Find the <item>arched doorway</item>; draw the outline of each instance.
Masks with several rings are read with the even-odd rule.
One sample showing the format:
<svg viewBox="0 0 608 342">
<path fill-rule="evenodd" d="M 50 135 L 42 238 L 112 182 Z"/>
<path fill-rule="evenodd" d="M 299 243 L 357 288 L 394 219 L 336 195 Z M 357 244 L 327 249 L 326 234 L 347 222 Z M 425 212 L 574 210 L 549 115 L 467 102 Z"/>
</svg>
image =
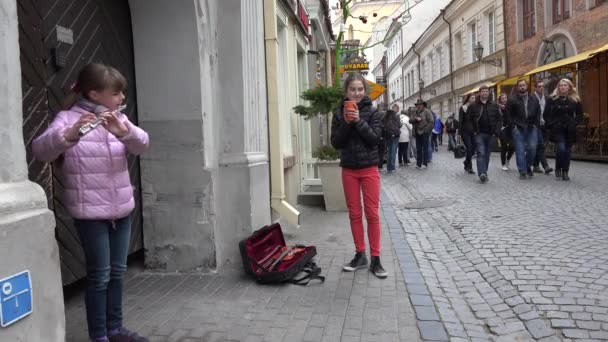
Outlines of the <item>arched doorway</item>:
<svg viewBox="0 0 608 342">
<path fill-rule="evenodd" d="M 55 176 L 57 171 L 50 164 L 37 161 L 31 155 L 31 142 L 48 127 L 57 112 L 61 110 L 61 104 L 69 86 L 76 78 L 80 68 L 90 62 L 102 62 L 114 66 L 124 74 L 128 81 L 126 113 L 132 122 L 137 123 L 137 111 L 130 7 L 127 0 L 109 0 L 83 1 L 61 0 L 17 0 L 18 8 L 19 38 L 22 79 L 23 111 L 23 132 L 29 170 L 29 179 L 41 185 L 45 190 L 51 210 L 55 212 L 56 226 L 55 234 L 59 248 L 63 285 L 70 284 L 86 276 L 85 261 L 76 230 L 58 195 L 62 190 L 62 185 Z M 137 157 L 129 157 L 131 181 L 135 188 L 136 209 L 132 215 L 133 222 L 130 253 L 143 248 L 139 161 Z"/>
</svg>

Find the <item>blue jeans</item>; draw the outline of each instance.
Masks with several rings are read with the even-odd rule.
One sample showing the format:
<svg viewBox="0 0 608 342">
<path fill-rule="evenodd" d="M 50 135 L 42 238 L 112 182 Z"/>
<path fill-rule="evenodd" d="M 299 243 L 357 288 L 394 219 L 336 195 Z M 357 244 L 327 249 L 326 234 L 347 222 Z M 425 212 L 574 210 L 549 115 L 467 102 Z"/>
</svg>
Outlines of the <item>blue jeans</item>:
<svg viewBox="0 0 608 342">
<path fill-rule="evenodd" d="M 572 144 L 567 142 L 564 136 L 558 136 L 556 140 L 557 149 L 556 156 L 556 163 L 555 165 L 557 170 L 561 170 L 567 172 L 569 172 L 570 163 L 571 159 L 571 150 Z"/>
<path fill-rule="evenodd" d="M 433 149 L 434 149 L 433 146 L 432 142 L 433 138 L 433 134 L 431 133 L 429 134 L 428 135 L 428 154 L 427 161 L 430 162 L 432 161 Z"/>
<path fill-rule="evenodd" d="M 477 133 L 474 137 L 477 153 L 477 172 L 479 176 L 483 174 L 487 174 L 490 158 L 490 143 L 492 135 L 485 133 Z"/>
<path fill-rule="evenodd" d="M 123 276 L 127 268 L 127 260 L 131 231 L 130 216 L 112 221 L 108 220 L 74 220 L 86 258 L 87 278 L 87 285 L 85 298 L 86 312 L 90 339 L 107 336 L 107 331 L 122 327 L 122 308 Z"/>
<path fill-rule="evenodd" d="M 429 146 L 430 141 L 429 134 L 424 134 L 420 135 L 416 135 L 416 147 L 417 155 L 416 160 L 419 167 L 423 165 L 426 166 L 429 160 L 429 154 L 430 150 Z"/>
<path fill-rule="evenodd" d="M 515 149 L 517 166 L 520 173 L 525 173 L 532 167 L 535 158 L 538 140 L 538 132 L 537 128 L 533 126 L 529 126 L 525 128 L 522 128 L 515 126 L 512 133 L 513 137 L 513 142 Z"/>
<path fill-rule="evenodd" d="M 456 145 L 456 142 L 455 133 L 448 133 L 448 150 L 452 150 Z"/>
<path fill-rule="evenodd" d="M 463 162 L 465 170 L 472 169 L 472 157 L 475 151 L 475 139 L 473 133 L 469 132 L 462 132 L 461 135 L 464 144 L 466 148 L 466 156 L 464 162 Z"/>
<path fill-rule="evenodd" d="M 387 171 L 394 171 L 396 167 L 395 165 L 396 163 L 396 158 L 398 147 L 399 141 L 399 137 L 391 137 L 385 139 L 387 147 L 388 158 L 387 163 Z"/>
</svg>

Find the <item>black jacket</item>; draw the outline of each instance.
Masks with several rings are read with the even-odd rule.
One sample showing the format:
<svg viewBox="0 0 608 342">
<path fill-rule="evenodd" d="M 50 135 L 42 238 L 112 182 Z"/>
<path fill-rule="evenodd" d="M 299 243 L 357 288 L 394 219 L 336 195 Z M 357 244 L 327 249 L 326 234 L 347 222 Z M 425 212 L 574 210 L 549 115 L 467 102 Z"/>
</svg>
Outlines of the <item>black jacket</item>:
<svg viewBox="0 0 608 342">
<path fill-rule="evenodd" d="M 501 115 L 500 110 L 497 104 L 488 100 L 486 104 L 486 113 L 490 132 L 485 132 L 492 134 L 499 136 L 502 125 L 502 119 Z M 467 111 L 467 117 L 470 118 L 474 134 L 475 133 L 480 133 L 480 121 L 484 105 L 478 99 L 476 102 L 468 106 Z"/>
<path fill-rule="evenodd" d="M 386 139 L 392 138 L 400 136 L 400 129 L 402 125 L 400 118 L 396 112 L 392 110 L 387 110 L 387 111 L 382 120 L 383 133 L 383 137 Z"/>
<path fill-rule="evenodd" d="M 527 105 L 528 111 L 528 115 L 527 120 L 524 104 L 518 95 L 512 96 L 507 103 L 504 118 L 506 126 L 516 126 L 523 128 L 530 126 L 540 126 L 541 110 L 538 100 L 533 94 L 528 94 L 528 101 Z"/>
<path fill-rule="evenodd" d="M 355 169 L 359 169 L 371 166 L 378 166 L 379 160 L 378 145 L 382 134 L 381 113 L 374 108 L 370 99 L 367 96 L 358 104 L 360 120 L 357 122 L 347 123 L 344 119 L 342 111 L 343 107 L 343 102 L 333 116 L 331 130 L 331 140 L 332 146 L 340 151 L 340 166 L 344 168 Z"/>
<path fill-rule="evenodd" d="M 459 126 L 459 121 L 453 118 L 451 122 L 449 118 L 448 118 L 445 123 L 444 126 L 447 133 L 455 133 L 457 130 Z"/>
<path fill-rule="evenodd" d="M 459 129 L 459 133 L 460 135 L 473 133 L 474 129 L 473 122 L 472 118 L 467 113 L 462 106 L 461 106 L 459 110 L 459 115 L 458 120 L 460 124 Z"/>
<path fill-rule="evenodd" d="M 582 106 L 580 101 L 576 102 L 566 97 L 558 97 L 554 99 L 551 97 L 547 97 L 544 115 L 545 121 L 545 127 L 548 128 L 550 140 L 554 142 L 558 141 L 560 137 L 564 137 L 566 142 L 571 143 L 576 142 L 576 127 L 583 119 L 583 113 Z"/>
</svg>

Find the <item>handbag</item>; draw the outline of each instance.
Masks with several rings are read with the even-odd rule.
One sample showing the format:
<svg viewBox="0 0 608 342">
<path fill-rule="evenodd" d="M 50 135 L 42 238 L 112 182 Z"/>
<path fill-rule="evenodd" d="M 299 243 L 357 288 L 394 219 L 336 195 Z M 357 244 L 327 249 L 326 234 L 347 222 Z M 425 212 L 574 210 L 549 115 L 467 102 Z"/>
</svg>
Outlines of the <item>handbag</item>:
<svg viewBox="0 0 608 342">
<path fill-rule="evenodd" d="M 457 137 L 456 145 L 453 150 L 454 158 L 457 159 L 461 159 L 465 157 L 466 155 L 466 147 L 462 142 L 460 136 Z"/>
</svg>

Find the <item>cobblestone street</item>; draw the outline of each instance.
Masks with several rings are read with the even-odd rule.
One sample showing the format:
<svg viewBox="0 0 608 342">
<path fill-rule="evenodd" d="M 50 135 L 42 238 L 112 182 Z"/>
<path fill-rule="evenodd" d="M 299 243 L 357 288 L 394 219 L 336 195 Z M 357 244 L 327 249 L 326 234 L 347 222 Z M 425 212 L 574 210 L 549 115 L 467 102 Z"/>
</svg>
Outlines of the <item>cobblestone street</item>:
<svg viewBox="0 0 608 342">
<path fill-rule="evenodd" d="M 553 176 L 539 174 L 531 180 L 519 180 L 516 170 L 502 171 L 496 152 L 490 162 L 489 184 L 480 184 L 476 175 L 464 175 L 461 163 L 443 152 L 434 155 L 434 161 L 429 169 L 402 168 L 393 174 L 383 176 L 384 208 L 391 207 L 404 230 L 406 238 L 419 267 L 405 274 L 405 281 L 423 278 L 428 292 L 422 289 L 417 301 L 432 301 L 436 310 L 415 306 L 419 320 L 422 312 L 428 314 L 426 322 L 440 321 L 445 329 L 442 338 L 454 341 L 481 340 L 519 341 L 608 340 L 608 234 L 608 176 L 605 165 L 575 162 L 571 170 L 572 182 L 556 181 Z M 446 206 L 424 209 L 407 209 L 438 204 Z"/>
<path fill-rule="evenodd" d="M 379 280 L 366 271 L 351 273 L 341 272 L 341 265 L 352 257 L 353 247 L 346 213 L 328 213 L 317 208 L 303 208 L 304 223 L 301 229 L 288 235 L 290 241 L 317 245 L 320 264 L 327 279 L 324 284 L 312 283 L 307 287 L 257 285 L 242 275 L 239 267 L 233 267 L 219 274 L 163 274 L 131 270 L 127 281 L 125 304 L 126 324 L 157 341 L 533 341 L 608 341 L 608 217 L 608 175 L 606 165 L 574 162 L 570 182 L 556 181 L 554 177 L 540 174 L 530 180 L 519 180 L 517 171 L 500 171 L 496 153 L 491 160 L 488 184 L 480 184 L 476 175 L 464 175 L 461 163 L 446 152 L 434 154 L 434 161 L 428 169 L 402 168 L 392 174 L 383 173 L 382 213 L 383 217 L 383 262 L 390 273 L 389 279 Z M 86 328 L 82 298 L 81 293 L 66 300 L 68 341 L 86 341 Z"/>
</svg>

